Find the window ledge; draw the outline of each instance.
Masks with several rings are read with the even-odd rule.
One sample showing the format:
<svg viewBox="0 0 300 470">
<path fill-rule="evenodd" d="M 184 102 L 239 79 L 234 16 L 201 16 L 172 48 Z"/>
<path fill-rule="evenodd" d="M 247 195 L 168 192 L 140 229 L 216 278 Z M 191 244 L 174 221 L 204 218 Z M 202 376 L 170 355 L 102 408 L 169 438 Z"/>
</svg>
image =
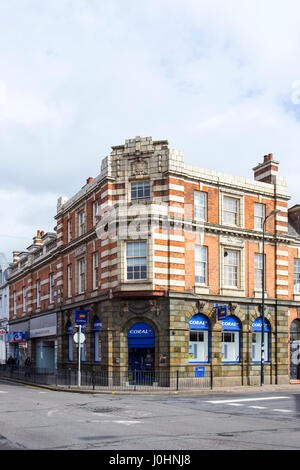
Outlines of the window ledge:
<svg viewBox="0 0 300 470">
<path fill-rule="evenodd" d="M 260 289 L 255 289 L 254 292 L 254 297 L 257 298 L 262 298 L 262 290 Z M 264 297 L 267 298 L 268 298 L 268 295 L 266 291 L 265 290 Z"/>
<path fill-rule="evenodd" d="M 243 297 L 245 296 L 245 292 L 243 289 L 231 287 L 222 287 L 220 290 L 220 294 L 222 295 L 226 295 L 238 297 L 242 296 Z"/>
<path fill-rule="evenodd" d="M 194 289 L 195 293 L 198 294 L 209 294 L 210 292 L 210 287 L 208 286 L 203 285 L 199 284 L 195 284 Z"/>
</svg>

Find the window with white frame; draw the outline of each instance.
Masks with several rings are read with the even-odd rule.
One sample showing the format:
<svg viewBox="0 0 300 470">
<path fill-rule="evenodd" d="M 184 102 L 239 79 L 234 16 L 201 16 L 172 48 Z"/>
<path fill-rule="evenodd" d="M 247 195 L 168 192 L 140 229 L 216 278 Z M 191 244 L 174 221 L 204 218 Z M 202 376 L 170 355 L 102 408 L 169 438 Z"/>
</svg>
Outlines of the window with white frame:
<svg viewBox="0 0 300 470">
<path fill-rule="evenodd" d="M 70 263 L 67 267 L 67 287 L 68 297 L 72 297 L 72 266 Z"/>
<path fill-rule="evenodd" d="M 254 206 L 254 229 L 257 230 L 262 230 L 263 228 L 263 224 L 265 216 L 265 205 L 260 203 L 255 203 Z"/>
<path fill-rule="evenodd" d="M 98 287 L 99 276 L 98 269 L 98 253 L 93 253 L 93 289 L 97 289 Z"/>
<path fill-rule="evenodd" d="M 94 332 L 94 362 L 101 362 L 102 358 L 101 343 L 100 335 L 101 323 L 98 317 L 97 316 L 94 320 L 93 330 Z"/>
<path fill-rule="evenodd" d="M 232 287 L 236 288 L 239 287 L 239 273 L 240 255 L 239 251 L 231 250 L 224 250 L 224 286 L 228 287 Z"/>
<path fill-rule="evenodd" d="M 131 201 L 140 202 L 146 201 L 150 200 L 150 181 L 138 181 L 140 182 L 135 182 L 131 183 Z"/>
<path fill-rule="evenodd" d="M 127 280 L 143 280 L 147 279 L 147 242 L 143 241 L 136 241 L 132 242 L 126 242 L 126 258 L 127 276 Z"/>
<path fill-rule="evenodd" d="M 227 331 L 222 333 L 222 358 L 223 362 L 238 362 L 239 360 L 239 332 L 234 331 L 234 332 Z"/>
<path fill-rule="evenodd" d="M 69 219 L 67 223 L 68 237 L 68 241 L 69 243 L 72 239 L 72 219 Z"/>
<path fill-rule="evenodd" d="M 78 293 L 83 293 L 85 290 L 85 261 L 86 260 L 82 259 L 78 261 Z"/>
<path fill-rule="evenodd" d="M 240 362 L 240 338 L 241 326 L 239 321 L 236 317 L 232 316 L 228 316 L 222 323 L 222 362 Z"/>
<path fill-rule="evenodd" d="M 17 298 L 16 291 L 14 291 L 13 294 L 13 314 L 16 315 L 17 313 Z"/>
<path fill-rule="evenodd" d="M 95 226 L 97 224 L 98 220 L 98 208 L 99 206 L 98 201 L 95 201 L 93 204 L 93 225 Z"/>
<path fill-rule="evenodd" d="M 260 290 L 262 289 L 263 269 L 263 255 L 261 254 L 256 253 L 254 259 L 255 279 L 255 288 L 256 290 Z"/>
<path fill-rule="evenodd" d="M 27 311 L 26 310 L 26 287 L 23 287 L 22 291 L 23 297 L 23 312 Z"/>
<path fill-rule="evenodd" d="M 240 200 L 235 198 L 224 196 L 223 201 L 223 223 L 226 225 L 238 226 L 239 224 L 239 210 Z"/>
<path fill-rule="evenodd" d="M 300 259 L 294 259 L 294 293 L 298 294 L 299 292 L 300 294 Z"/>
<path fill-rule="evenodd" d="M 80 236 L 84 234 L 85 232 L 85 213 L 86 212 L 82 211 L 78 213 L 78 236 Z"/>
<path fill-rule="evenodd" d="M 257 318 L 252 325 L 252 362 L 261 362 L 262 336 L 262 318 Z M 264 328 L 264 362 L 268 362 L 269 360 L 270 325 L 265 319 Z"/>
<path fill-rule="evenodd" d="M 195 283 L 203 284 L 206 285 L 207 283 L 207 247 L 198 245 L 196 245 L 195 248 Z"/>
<path fill-rule="evenodd" d="M 36 294 L 37 300 L 36 304 L 37 308 L 40 308 L 41 302 L 41 284 L 40 280 L 37 280 L 36 287 Z"/>
<path fill-rule="evenodd" d="M 207 211 L 207 196 L 206 192 L 194 191 L 194 219 L 204 221 L 206 220 L 207 216 L 206 217 Z"/>
<path fill-rule="evenodd" d="M 72 362 L 73 360 L 73 342 L 74 344 L 73 337 L 73 327 L 71 322 L 68 322 L 67 328 L 68 346 L 68 362 Z"/>
<path fill-rule="evenodd" d="M 49 302 L 52 303 L 54 302 L 54 275 L 52 272 L 49 276 L 49 281 L 50 287 L 49 294 L 50 292 L 49 298 Z"/>
</svg>

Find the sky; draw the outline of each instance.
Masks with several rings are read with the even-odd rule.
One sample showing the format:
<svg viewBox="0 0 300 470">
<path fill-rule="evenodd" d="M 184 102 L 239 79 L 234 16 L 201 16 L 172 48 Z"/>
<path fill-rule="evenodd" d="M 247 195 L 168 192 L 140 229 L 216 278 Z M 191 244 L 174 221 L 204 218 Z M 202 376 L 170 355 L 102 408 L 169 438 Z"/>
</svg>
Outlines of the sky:
<svg viewBox="0 0 300 470">
<path fill-rule="evenodd" d="M 0 250 L 11 263 L 13 250 L 23 251 L 30 245 L 37 230 L 54 231 L 57 197 L 70 197 L 83 187 L 87 178 L 100 174 L 101 160 L 109 154 L 112 146 L 122 144 L 126 139 L 150 136 L 155 140 L 168 139 L 170 147 L 183 151 L 184 163 L 253 179 L 253 167 L 263 161 L 263 156 L 270 153 L 280 162 L 279 173 L 288 179 L 290 207 L 300 202 L 299 168 L 300 102 L 300 2 L 295 0 L 142 0 L 52 0 L 48 3 L 37 0 L 0 0 Z"/>
</svg>

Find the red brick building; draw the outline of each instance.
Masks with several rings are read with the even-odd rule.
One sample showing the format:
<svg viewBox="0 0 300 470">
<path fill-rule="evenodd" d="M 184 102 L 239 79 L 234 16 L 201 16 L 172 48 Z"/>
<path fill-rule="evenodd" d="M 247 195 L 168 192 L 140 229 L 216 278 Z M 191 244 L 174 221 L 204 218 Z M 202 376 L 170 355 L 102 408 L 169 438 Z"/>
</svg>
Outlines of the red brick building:
<svg viewBox="0 0 300 470">
<path fill-rule="evenodd" d="M 140 369 L 194 370 L 199 364 L 207 370 L 213 370 L 214 382 L 218 384 L 259 383 L 260 365 L 263 240 L 263 221 L 273 211 L 278 211 L 266 222 L 265 241 L 265 304 L 266 382 L 279 383 L 298 378 L 297 360 L 290 366 L 290 357 L 297 355 L 297 343 L 292 343 L 290 351 L 289 339 L 298 339 L 300 295 L 300 265 L 299 206 L 288 209 L 289 198 L 286 181 L 278 172 L 279 164 L 270 153 L 255 169 L 253 181 L 185 165 L 181 153 L 170 149 L 167 141 L 154 141 L 150 138 L 136 138 L 114 147 L 108 157 L 103 160 L 100 175 L 89 179 L 79 192 L 69 199 L 62 197 L 58 199 L 55 234 L 39 232 L 25 252 L 17 253 L 10 271 L 10 340 L 16 354 L 29 351 L 38 367 L 76 367 L 76 351 L 72 334 L 76 331 L 74 317 L 76 309 L 88 310 L 88 322 L 85 329 L 86 339 L 81 361 L 88 367 L 124 372 Z M 223 321 L 217 320 L 216 304 L 227 307 L 229 317 Z M 19 332 L 18 341 L 12 335 Z"/>
</svg>

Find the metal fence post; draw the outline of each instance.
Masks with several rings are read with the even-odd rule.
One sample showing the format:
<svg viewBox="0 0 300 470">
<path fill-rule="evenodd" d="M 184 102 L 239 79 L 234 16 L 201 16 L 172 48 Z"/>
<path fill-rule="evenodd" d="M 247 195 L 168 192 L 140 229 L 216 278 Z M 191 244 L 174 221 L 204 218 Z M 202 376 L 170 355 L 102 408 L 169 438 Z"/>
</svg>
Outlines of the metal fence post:
<svg viewBox="0 0 300 470">
<path fill-rule="evenodd" d="M 179 386 L 179 372 L 177 369 L 176 374 L 176 389 L 178 392 Z"/>
</svg>

